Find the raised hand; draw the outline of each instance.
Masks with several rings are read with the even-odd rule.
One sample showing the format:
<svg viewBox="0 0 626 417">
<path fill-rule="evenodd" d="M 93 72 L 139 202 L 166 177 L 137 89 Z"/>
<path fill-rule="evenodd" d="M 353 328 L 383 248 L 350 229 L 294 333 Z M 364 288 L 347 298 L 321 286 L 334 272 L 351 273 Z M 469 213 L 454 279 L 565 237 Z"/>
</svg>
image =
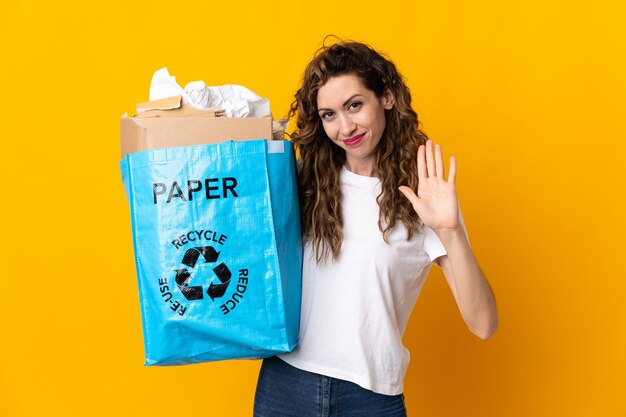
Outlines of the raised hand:
<svg viewBox="0 0 626 417">
<path fill-rule="evenodd" d="M 425 225 L 434 230 L 454 229 L 459 226 L 458 213 L 458 204 L 455 187 L 456 167 L 456 161 L 454 157 L 450 157 L 450 168 L 447 182 L 444 178 L 444 167 L 441 146 L 438 144 L 434 146 L 434 156 L 432 140 L 428 140 L 425 145 L 419 145 L 417 156 L 419 182 L 417 194 L 410 187 L 400 185 L 399 190 L 410 200 L 414 209 Z"/>
</svg>

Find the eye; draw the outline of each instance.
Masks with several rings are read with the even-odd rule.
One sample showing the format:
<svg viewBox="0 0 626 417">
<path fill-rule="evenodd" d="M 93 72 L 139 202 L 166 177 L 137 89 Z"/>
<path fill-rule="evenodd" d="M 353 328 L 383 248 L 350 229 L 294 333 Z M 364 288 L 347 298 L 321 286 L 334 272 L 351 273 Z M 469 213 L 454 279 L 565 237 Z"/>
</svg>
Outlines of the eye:
<svg viewBox="0 0 626 417">
<path fill-rule="evenodd" d="M 325 111 L 327 112 L 320 113 L 320 117 L 323 119 L 329 119 L 334 113 L 331 111 Z"/>
<path fill-rule="evenodd" d="M 356 109 L 362 106 L 362 102 L 358 101 L 353 101 L 355 102 L 351 102 L 348 106 L 348 109 Z"/>
</svg>

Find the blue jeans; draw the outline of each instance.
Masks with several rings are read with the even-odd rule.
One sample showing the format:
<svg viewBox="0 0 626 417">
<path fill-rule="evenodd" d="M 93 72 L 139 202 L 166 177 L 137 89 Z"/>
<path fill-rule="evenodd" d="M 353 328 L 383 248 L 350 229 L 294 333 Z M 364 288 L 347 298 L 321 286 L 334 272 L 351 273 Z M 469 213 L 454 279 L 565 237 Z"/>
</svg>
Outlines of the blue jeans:
<svg viewBox="0 0 626 417">
<path fill-rule="evenodd" d="M 263 360 L 258 379 L 254 403 L 254 417 L 407 417 L 403 394 L 392 396 L 376 393 L 351 382 L 302 370 L 292 366 L 276 356 L 272 356 Z"/>
</svg>

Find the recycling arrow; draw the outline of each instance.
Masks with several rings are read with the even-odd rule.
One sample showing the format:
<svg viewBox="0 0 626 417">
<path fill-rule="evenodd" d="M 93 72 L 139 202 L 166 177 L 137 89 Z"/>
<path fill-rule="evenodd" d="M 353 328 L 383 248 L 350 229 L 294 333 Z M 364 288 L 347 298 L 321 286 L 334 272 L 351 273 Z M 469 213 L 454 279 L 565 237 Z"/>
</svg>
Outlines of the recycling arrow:
<svg viewBox="0 0 626 417">
<path fill-rule="evenodd" d="M 203 290 L 202 286 L 188 286 L 189 281 L 191 280 L 191 276 L 187 270 L 188 269 L 180 269 L 176 271 L 176 282 L 179 288 L 184 296 L 187 300 L 192 300 L 203 299 Z"/>
<path fill-rule="evenodd" d="M 222 284 L 215 284 L 211 283 L 207 291 L 207 293 L 212 300 L 223 296 L 230 282 L 230 279 L 232 275 L 230 271 L 226 265 L 222 262 L 216 267 L 213 270 L 215 274 L 218 278 Z"/>
<path fill-rule="evenodd" d="M 203 247 L 197 247 L 188 249 L 184 254 L 183 259 L 181 263 L 190 267 L 194 268 L 197 261 L 201 254 L 204 258 L 206 263 L 212 262 L 216 262 L 219 256 L 220 252 L 216 252 L 212 246 L 207 246 Z"/>
</svg>

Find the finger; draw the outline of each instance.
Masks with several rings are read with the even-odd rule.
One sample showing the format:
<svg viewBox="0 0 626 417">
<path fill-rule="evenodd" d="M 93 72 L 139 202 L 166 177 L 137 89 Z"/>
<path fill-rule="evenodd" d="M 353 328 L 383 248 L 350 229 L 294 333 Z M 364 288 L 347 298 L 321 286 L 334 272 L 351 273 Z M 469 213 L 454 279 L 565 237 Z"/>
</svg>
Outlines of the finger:
<svg viewBox="0 0 626 417">
<path fill-rule="evenodd" d="M 428 140 L 426 144 L 426 162 L 428 174 L 428 178 L 432 178 L 436 177 L 436 169 L 434 161 L 432 146 L 432 141 Z"/>
<path fill-rule="evenodd" d="M 455 184 L 456 172 L 456 160 L 454 156 L 450 156 L 450 167 L 448 179 L 448 182 L 451 183 Z"/>
<path fill-rule="evenodd" d="M 417 158 L 418 168 L 418 179 L 421 181 L 427 178 L 426 164 L 425 157 L 425 146 L 421 144 L 418 148 Z"/>
<path fill-rule="evenodd" d="M 406 198 L 410 201 L 414 208 L 419 204 L 419 198 L 411 188 L 407 186 L 400 186 L 399 189 Z"/>
<path fill-rule="evenodd" d="M 437 176 L 442 180 L 446 180 L 444 178 L 444 173 L 445 173 L 443 160 L 442 156 L 442 152 L 441 145 L 436 143 L 435 148 L 435 163 Z"/>
</svg>

